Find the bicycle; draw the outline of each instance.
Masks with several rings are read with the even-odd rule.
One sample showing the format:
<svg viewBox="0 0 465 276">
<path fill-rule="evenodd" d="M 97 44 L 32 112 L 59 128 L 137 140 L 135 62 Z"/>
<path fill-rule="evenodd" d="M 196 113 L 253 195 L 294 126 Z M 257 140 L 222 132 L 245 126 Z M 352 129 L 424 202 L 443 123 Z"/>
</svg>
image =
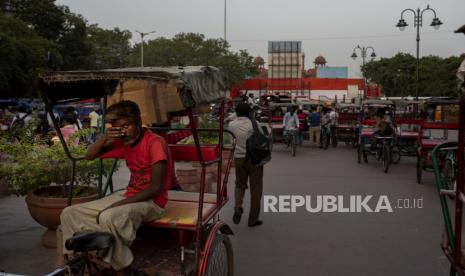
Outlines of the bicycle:
<svg viewBox="0 0 465 276">
<path fill-rule="evenodd" d="M 297 142 L 298 136 L 297 138 L 298 133 L 298 129 L 294 128 L 290 128 L 288 129 L 287 129 L 285 134 L 286 140 L 286 142 L 291 151 L 292 156 L 295 156 L 296 154 Z"/>
<path fill-rule="evenodd" d="M 93 268 L 99 272 L 100 272 L 99 268 L 92 262 L 92 255 L 88 253 L 96 250 L 96 257 L 101 258 L 105 256 L 110 248 L 114 245 L 115 239 L 112 234 L 104 232 L 80 232 L 82 233 L 77 233 L 70 239 L 66 240 L 65 245 L 66 249 L 78 253 L 72 259 L 68 261 L 62 266 L 47 274 L 45 276 L 84 275 L 93 275 Z"/>
<path fill-rule="evenodd" d="M 393 141 L 394 137 L 390 136 L 375 136 L 376 141 L 377 139 L 376 155 L 376 159 L 382 161 L 383 169 L 384 172 L 387 173 L 391 164 L 395 164 L 397 160 L 398 156 L 400 156 L 398 151 L 396 152 L 393 151 L 394 146 L 393 145 Z M 395 158 L 392 157 L 395 155 Z"/>
</svg>

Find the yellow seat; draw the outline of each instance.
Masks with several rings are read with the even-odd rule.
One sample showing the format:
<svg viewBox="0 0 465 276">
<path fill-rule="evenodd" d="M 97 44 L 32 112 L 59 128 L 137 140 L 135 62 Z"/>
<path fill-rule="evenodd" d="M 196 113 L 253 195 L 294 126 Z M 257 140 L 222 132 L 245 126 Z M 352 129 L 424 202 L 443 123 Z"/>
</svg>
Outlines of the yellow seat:
<svg viewBox="0 0 465 276">
<path fill-rule="evenodd" d="M 198 210 L 199 206 L 198 202 L 180 201 L 169 200 L 165 208 L 166 213 L 163 217 L 157 220 L 150 222 L 146 223 L 147 226 L 152 227 L 177 228 L 192 228 L 196 226 L 197 222 Z M 203 212 L 202 216 L 204 220 L 216 209 L 216 205 L 211 203 L 203 203 Z"/>
<path fill-rule="evenodd" d="M 181 201 L 198 202 L 199 200 L 199 193 L 195 192 L 187 192 L 181 191 L 171 190 L 169 191 L 168 192 L 168 197 L 170 201 Z M 204 203 L 216 203 L 216 198 L 217 198 L 216 194 L 206 193 L 204 195 Z"/>
</svg>

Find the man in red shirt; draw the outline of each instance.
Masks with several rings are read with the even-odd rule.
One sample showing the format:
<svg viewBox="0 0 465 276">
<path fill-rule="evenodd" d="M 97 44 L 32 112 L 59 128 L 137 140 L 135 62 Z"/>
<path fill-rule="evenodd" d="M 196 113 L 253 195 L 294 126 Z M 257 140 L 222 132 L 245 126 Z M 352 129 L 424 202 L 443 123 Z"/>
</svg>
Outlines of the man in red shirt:
<svg viewBox="0 0 465 276">
<path fill-rule="evenodd" d="M 64 209 L 61 215 L 61 225 L 64 242 L 76 232 L 85 231 L 100 231 L 112 233 L 116 240 L 115 244 L 103 260 L 111 265 L 121 276 L 129 272 L 133 257 L 130 246 L 135 238 L 137 229 L 141 223 L 158 219 L 164 214 L 164 208 L 168 200 L 168 192 L 172 167 L 169 149 L 163 138 L 142 127 L 140 111 L 136 103 L 129 101 L 122 101 L 108 108 L 105 115 L 105 121 L 108 126 L 104 135 L 88 148 L 85 158 L 91 160 L 98 157 L 103 158 L 114 158 L 125 159 L 131 174 L 130 180 L 126 191 L 119 192 L 92 202 L 70 206 Z"/>
</svg>

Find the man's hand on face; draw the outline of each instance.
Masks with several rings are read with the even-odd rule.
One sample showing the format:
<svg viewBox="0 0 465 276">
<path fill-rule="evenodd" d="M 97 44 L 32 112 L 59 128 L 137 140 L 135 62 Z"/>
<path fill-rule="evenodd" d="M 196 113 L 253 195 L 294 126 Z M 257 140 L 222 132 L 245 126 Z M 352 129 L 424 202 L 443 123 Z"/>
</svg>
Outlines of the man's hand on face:
<svg viewBox="0 0 465 276">
<path fill-rule="evenodd" d="M 110 127 L 105 129 L 105 138 L 106 140 L 121 139 L 124 137 L 125 133 L 125 128 L 121 127 Z"/>
</svg>

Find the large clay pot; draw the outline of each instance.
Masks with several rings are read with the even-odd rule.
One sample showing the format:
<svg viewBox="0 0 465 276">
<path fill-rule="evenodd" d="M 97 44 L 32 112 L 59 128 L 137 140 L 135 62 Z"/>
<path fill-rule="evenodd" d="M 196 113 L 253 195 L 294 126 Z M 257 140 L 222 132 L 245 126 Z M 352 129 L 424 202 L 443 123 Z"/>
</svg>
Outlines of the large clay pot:
<svg viewBox="0 0 465 276">
<path fill-rule="evenodd" d="M 44 187 L 34 190 L 27 195 L 25 200 L 30 214 L 35 221 L 47 228 L 47 229 L 42 236 L 42 245 L 51 248 L 56 248 L 56 235 L 55 231 L 60 223 L 60 216 L 62 211 L 67 205 L 67 198 L 48 197 L 40 196 L 47 190 L 51 192 L 61 190 L 63 187 L 55 186 L 51 186 L 47 187 Z M 90 195 L 82 197 L 73 197 L 72 205 L 91 201 L 98 198 L 98 193 L 96 188 L 92 187 L 85 187 L 90 189 Z"/>
</svg>

